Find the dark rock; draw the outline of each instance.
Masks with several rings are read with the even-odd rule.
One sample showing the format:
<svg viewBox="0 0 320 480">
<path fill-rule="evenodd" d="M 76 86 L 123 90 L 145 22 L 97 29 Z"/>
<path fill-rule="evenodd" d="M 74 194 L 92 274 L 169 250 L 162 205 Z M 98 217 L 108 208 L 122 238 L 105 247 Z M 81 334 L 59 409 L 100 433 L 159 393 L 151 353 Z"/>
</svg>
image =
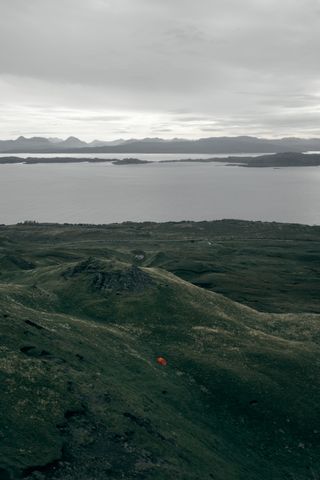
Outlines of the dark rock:
<svg viewBox="0 0 320 480">
<path fill-rule="evenodd" d="M 41 330 L 45 329 L 41 326 L 37 324 L 32 321 L 28 320 L 25 320 L 25 323 L 40 330 Z"/>
<path fill-rule="evenodd" d="M 111 262 L 109 265 L 94 258 L 88 258 L 88 259 L 67 270 L 63 274 L 64 278 L 73 278 L 77 276 L 85 274 L 90 278 L 92 287 L 96 290 L 101 291 L 109 290 L 115 292 L 127 291 L 128 292 L 139 292 L 153 285 L 154 283 L 151 276 L 135 265 L 123 269 L 115 268 Z"/>
<path fill-rule="evenodd" d="M 134 292 L 142 291 L 146 288 L 150 287 L 153 283 L 152 277 L 139 268 L 135 266 L 128 268 L 129 269 L 107 272 L 98 272 L 95 276 L 93 280 L 93 285 L 96 289 L 101 290 L 123 291 L 127 291 Z"/>
<path fill-rule="evenodd" d="M 33 346 L 23 346 L 25 347 L 21 347 L 20 350 L 21 352 L 25 354 L 29 354 L 30 351 L 36 348 Z"/>
</svg>

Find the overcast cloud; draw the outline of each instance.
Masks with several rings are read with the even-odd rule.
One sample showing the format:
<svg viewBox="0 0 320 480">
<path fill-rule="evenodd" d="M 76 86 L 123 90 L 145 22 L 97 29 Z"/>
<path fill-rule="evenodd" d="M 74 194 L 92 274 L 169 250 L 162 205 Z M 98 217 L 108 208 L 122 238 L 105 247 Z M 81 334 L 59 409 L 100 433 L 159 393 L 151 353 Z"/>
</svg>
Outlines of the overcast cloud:
<svg viewBox="0 0 320 480">
<path fill-rule="evenodd" d="M 167 138 L 176 136 L 189 138 L 224 135 L 293 136 L 320 136 L 320 0 L 134 0 L 0 0 L 0 138 L 12 138 L 22 134 L 27 135 L 63 136 L 75 135 L 87 140 L 156 136 Z"/>
</svg>

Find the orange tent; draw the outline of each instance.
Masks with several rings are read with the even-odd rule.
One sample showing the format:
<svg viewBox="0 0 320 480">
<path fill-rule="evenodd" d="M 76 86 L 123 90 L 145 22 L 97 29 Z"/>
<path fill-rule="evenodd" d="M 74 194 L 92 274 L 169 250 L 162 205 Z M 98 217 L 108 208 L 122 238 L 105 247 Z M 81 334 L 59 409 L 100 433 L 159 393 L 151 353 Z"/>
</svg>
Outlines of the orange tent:
<svg viewBox="0 0 320 480">
<path fill-rule="evenodd" d="M 157 362 L 159 365 L 166 366 L 168 362 L 167 361 L 164 357 L 160 356 L 158 357 L 157 358 Z"/>
</svg>

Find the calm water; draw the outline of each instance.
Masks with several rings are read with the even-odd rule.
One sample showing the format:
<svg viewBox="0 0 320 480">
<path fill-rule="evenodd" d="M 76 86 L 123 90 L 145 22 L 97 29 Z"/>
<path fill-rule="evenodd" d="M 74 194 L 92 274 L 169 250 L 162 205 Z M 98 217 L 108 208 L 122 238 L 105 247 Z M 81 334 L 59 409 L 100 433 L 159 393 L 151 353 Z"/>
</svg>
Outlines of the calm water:
<svg viewBox="0 0 320 480">
<path fill-rule="evenodd" d="M 72 164 L 0 165 L 0 223 L 10 224 L 26 220 L 32 220 L 54 222 L 65 222 L 104 223 L 130 221 L 206 220 L 228 218 L 320 224 L 320 167 L 271 169 L 246 168 L 219 164 L 157 164 L 117 166 L 110 164 L 86 164 Z M 155 159 L 163 160 L 169 157 L 162 155 Z"/>
</svg>

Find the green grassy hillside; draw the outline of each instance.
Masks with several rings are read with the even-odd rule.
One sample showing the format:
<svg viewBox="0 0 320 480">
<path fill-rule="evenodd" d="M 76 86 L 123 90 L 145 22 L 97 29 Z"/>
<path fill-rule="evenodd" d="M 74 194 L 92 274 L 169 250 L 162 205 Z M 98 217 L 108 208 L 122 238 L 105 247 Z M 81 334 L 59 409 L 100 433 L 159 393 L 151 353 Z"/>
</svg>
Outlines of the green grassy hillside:
<svg viewBox="0 0 320 480">
<path fill-rule="evenodd" d="M 253 270 L 256 280 L 249 292 L 245 303 L 262 302 L 265 282 L 258 259 L 259 244 L 286 243 L 288 256 L 279 261 L 279 278 L 272 262 L 265 267 L 269 279 L 291 278 L 293 265 L 299 265 L 299 275 L 310 268 L 308 255 L 318 255 L 319 228 L 231 222 L 213 222 L 201 224 L 137 225 L 133 224 L 105 227 L 29 225 L 0 228 L 0 321 L 1 325 L 0 368 L 1 391 L 0 398 L 0 479 L 94 480 L 105 479 L 204 479 L 227 480 L 290 479 L 294 480 L 317 479 L 320 473 L 320 412 L 319 315 L 312 312 L 318 308 L 316 293 L 318 277 L 317 262 L 312 263 L 314 295 L 303 295 L 305 285 L 300 288 L 301 299 L 295 313 L 270 313 L 272 298 L 276 303 L 276 286 L 265 312 L 232 301 L 241 253 L 240 243 L 251 242 Z M 206 263 L 214 238 L 217 245 L 217 271 L 225 263 L 224 289 L 230 283 L 229 298 L 197 286 L 163 268 L 164 264 L 181 264 L 188 273 L 200 262 Z M 280 309 L 284 309 L 292 297 L 279 294 Z M 160 366 L 155 359 L 161 355 L 167 359 L 168 366 Z M 223 248 L 230 249 L 230 264 L 227 254 L 219 255 Z M 207 269 L 213 269 L 213 255 Z M 303 304 L 306 313 L 298 313 Z"/>
</svg>

